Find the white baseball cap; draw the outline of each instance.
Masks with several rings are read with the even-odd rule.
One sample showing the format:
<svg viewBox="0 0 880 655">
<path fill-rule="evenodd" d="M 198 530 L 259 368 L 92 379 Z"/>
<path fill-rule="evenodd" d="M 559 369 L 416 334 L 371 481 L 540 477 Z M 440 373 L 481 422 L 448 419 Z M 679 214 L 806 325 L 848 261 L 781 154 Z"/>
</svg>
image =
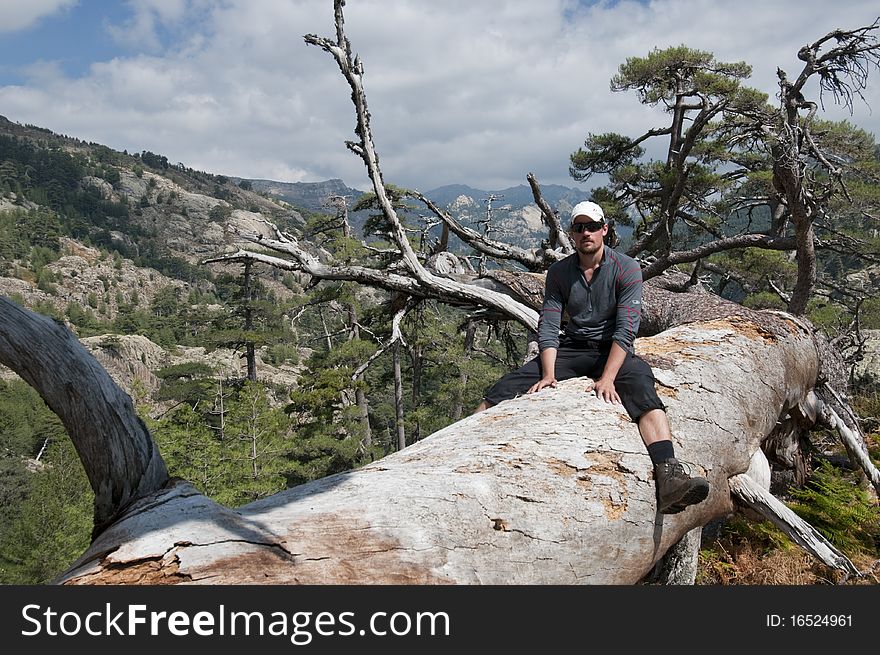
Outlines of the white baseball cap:
<svg viewBox="0 0 880 655">
<path fill-rule="evenodd" d="M 571 221 L 573 222 L 579 216 L 583 216 L 594 222 L 604 222 L 605 217 L 602 208 L 596 203 L 589 201 L 584 201 L 575 205 L 571 212 Z"/>
</svg>

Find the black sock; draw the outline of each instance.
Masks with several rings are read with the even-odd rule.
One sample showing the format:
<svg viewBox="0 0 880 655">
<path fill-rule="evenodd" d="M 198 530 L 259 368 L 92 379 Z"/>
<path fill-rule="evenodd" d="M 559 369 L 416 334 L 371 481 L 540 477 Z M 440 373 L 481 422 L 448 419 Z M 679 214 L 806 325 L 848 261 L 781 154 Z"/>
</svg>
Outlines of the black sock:
<svg viewBox="0 0 880 655">
<path fill-rule="evenodd" d="M 647 447 L 648 452 L 653 464 L 656 466 L 674 457 L 674 448 L 671 440 L 664 440 L 650 443 Z"/>
</svg>

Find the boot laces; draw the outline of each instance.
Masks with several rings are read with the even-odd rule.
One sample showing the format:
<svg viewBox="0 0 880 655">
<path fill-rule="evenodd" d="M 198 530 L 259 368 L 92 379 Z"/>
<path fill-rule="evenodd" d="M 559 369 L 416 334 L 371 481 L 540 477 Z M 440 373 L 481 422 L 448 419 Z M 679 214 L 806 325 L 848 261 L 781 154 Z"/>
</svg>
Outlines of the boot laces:
<svg viewBox="0 0 880 655">
<path fill-rule="evenodd" d="M 671 467 L 668 475 L 672 478 L 691 478 L 692 468 L 690 464 L 681 461 L 673 457 Z"/>
</svg>

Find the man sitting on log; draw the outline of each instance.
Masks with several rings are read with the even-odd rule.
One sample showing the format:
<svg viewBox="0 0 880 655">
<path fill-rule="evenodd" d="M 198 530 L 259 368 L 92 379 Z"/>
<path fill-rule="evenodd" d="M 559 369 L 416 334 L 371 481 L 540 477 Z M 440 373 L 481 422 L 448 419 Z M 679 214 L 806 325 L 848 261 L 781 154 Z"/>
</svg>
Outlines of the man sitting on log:
<svg viewBox="0 0 880 655">
<path fill-rule="evenodd" d="M 524 393 L 533 393 L 548 387 L 555 388 L 558 380 L 587 376 L 596 380 L 592 389 L 604 402 L 621 403 L 638 428 L 654 466 L 659 513 L 672 514 L 704 500 L 708 496 L 709 482 L 701 477 L 690 477 L 675 456 L 665 407 L 655 391 L 655 381 L 650 366 L 634 353 L 633 344 L 640 324 L 643 287 L 641 268 L 635 260 L 604 245 L 604 238 L 608 231 L 603 210 L 598 204 L 586 200 L 572 208 L 570 233 L 577 252 L 551 266 L 546 275 L 544 299 L 538 329 L 539 356 L 518 369 L 505 375 L 487 391 L 476 412 Z M 569 318 L 560 337 L 562 314 L 567 310 Z"/>
</svg>

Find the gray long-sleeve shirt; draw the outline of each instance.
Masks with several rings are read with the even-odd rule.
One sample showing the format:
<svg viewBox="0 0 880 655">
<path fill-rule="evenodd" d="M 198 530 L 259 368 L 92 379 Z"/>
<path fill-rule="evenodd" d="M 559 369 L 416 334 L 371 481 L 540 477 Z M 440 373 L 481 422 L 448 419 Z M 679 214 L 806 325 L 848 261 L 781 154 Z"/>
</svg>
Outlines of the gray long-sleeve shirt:
<svg viewBox="0 0 880 655">
<path fill-rule="evenodd" d="M 634 340 L 640 324 L 643 286 L 641 267 L 635 260 L 604 245 L 604 254 L 600 265 L 594 272 L 591 281 L 587 282 L 578 264 L 578 254 L 574 253 L 550 267 L 546 275 L 544 299 L 538 327 L 538 344 L 541 351 L 549 347 L 558 348 L 562 313 L 567 310 L 569 318 L 564 329 L 566 335 L 577 340 L 615 341 L 627 351 L 632 353 Z"/>
</svg>

